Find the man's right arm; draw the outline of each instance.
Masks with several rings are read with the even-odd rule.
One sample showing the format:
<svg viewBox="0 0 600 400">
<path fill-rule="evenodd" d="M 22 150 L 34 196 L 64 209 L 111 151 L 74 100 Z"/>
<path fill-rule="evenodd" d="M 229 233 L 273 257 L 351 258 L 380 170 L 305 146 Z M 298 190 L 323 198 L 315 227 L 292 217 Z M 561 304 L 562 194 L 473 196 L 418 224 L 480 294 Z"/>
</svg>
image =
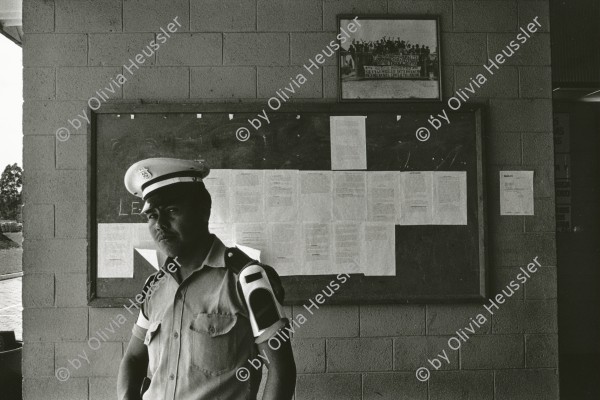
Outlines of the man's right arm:
<svg viewBox="0 0 600 400">
<path fill-rule="evenodd" d="M 117 386 L 118 400 L 141 400 L 140 390 L 143 380 L 147 375 L 148 361 L 148 355 L 147 348 L 143 341 L 134 335 L 132 335 L 125 353 L 119 368 Z"/>
</svg>

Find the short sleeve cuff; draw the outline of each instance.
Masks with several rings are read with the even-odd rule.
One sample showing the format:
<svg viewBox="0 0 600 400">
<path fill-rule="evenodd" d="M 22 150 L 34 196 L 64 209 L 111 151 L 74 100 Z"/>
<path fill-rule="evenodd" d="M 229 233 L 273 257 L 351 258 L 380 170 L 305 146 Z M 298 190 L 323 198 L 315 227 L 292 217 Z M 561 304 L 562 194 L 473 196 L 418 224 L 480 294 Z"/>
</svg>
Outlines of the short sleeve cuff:
<svg viewBox="0 0 600 400">
<path fill-rule="evenodd" d="M 143 341 L 145 340 L 145 338 L 146 332 L 150 324 L 142 312 L 140 312 L 138 318 L 137 322 L 135 323 L 133 328 L 132 331 L 133 336 L 134 336 Z"/>
<path fill-rule="evenodd" d="M 145 339 L 146 333 L 147 331 L 148 330 L 141 327 L 135 323 L 132 330 L 132 335 L 139 339 L 143 342 Z"/>
<path fill-rule="evenodd" d="M 268 340 L 272 337 L 282 328 L 287 325 L 289 321 L 288 320 L 287 318 L 281 318 L 281 319 L 265 330 L 261 335 L 256 338 L 255 343 L 258 344 L 262 343 Z"/>
</svg>

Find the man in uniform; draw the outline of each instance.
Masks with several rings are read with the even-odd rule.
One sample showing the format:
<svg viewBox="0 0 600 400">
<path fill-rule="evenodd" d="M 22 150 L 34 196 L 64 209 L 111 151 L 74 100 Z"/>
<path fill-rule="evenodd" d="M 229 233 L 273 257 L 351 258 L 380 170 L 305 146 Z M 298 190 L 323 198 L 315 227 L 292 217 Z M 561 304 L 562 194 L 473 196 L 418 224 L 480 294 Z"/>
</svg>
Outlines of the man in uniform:
<svg viewBox="0 0 600 400">
<path fill-rule="evenodd" d="M 137 162 L 129 168 L 125 176 L 127 190 L 146 201 L 141 213 L 147 216 L 149 230 L 159 250 L 168 257 L 160 271 L 149 277 L 143 291 L 145 297 L 140 307 L 140 313 L 119 369 L 118 380 L 118 400 L 140 399 L 142 386 L 143 400 L 255 400 L 261 380 L 261 368 L 256 368 L 247 360 L 259 360 L 267 366 L 268 374 L 262 400 L 288 400 L 292 398 L 295 386 L 296 370 L 289 340 L 275 350 L 268 345 L 268 340 L 288 323 L 282 312 L 283 291 L 278 276 L 272 268 L 257 262 L 237 248 L 227 248 L 208 228 L 211 204 L 211 198 L 202 181 L 210 170 L 201 162 L 175 159 L 155 158 Z M 240 273 L 245 266 L 258 265 L 263 268 L 277 303 L 269 305 L 264 296 L 250 308 L 245 300 Z M 276 316 L 269 320 L 269 327 L 257 333 L 250 321 L 257 316 L 263 323 L 268 312 Z M 151 378 L 148 386 L 148 370 Z"/>
</svg>

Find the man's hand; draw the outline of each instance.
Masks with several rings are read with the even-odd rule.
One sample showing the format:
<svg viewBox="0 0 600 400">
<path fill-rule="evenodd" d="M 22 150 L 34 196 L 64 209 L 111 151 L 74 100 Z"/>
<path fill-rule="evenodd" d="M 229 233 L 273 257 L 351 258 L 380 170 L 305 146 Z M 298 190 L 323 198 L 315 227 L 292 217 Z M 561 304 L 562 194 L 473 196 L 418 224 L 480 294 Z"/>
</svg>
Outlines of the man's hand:
<svg viewBox="0 0 600 400">
<path fill-rule="evenodd" d="M 262 400 L 291 400 L 294 393 L 296 381 L 296 367 L 291 346 L 290 339 L 284 341 L 279 338 L 279 342 L 282 346 L 275 350 L 269 346 L 268 341 L 258 344 L 258 348 L 259 354 L 265 354 L 268 361 L 266 365 L 268 372 L 267 380 Z M 284 330 L 287 325 L 280 329 Z"/>
</svg>

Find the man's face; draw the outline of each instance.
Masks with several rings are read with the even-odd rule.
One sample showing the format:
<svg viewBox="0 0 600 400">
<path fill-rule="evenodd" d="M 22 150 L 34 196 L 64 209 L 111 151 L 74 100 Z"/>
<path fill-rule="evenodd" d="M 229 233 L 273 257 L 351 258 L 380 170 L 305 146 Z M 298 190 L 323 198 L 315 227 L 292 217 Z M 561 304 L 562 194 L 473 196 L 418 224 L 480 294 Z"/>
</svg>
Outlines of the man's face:
<svg viewBox="0 0 600 400">
<path fill-rule="evenodd" d="M 193 202 L 191 198 L 169 198 L 169 196 L 159 194 L 149 199 L 150 207 L 145 213 L 148 219 L 148 226 L 153 239 L 161 251 L 170 257 L 187 257 L 195 252 L 208 233 L 208 216 L 198 203 Z"/>
</svg>

